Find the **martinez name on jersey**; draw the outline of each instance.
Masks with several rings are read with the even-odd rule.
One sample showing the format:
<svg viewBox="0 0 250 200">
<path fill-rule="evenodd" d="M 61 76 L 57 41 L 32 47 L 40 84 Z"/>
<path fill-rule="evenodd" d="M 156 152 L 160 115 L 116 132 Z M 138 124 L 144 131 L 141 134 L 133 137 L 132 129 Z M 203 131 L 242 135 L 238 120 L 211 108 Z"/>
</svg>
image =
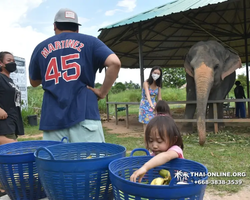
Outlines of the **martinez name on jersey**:
<svg viewBox="0 0 250 200">
<path fill-rule="evenodd" d="M 59 49 L 70 48 L 72 48 L 78 51 L 79 52 L 81 52 L 81 48 L 85 47 L 84 46 L 84 44 L 77 40 L 68 39 L 66 40 L 56 41 L 55 40 L 54 45 L 51 43 L 48 44 L 48 48 L 44 47 L 42 51 L 41 50 L 41 54 L 42 54 L 44 58 L 48 58 L 46 57 L 53 51 L 55 51 Z"/>
</svg>

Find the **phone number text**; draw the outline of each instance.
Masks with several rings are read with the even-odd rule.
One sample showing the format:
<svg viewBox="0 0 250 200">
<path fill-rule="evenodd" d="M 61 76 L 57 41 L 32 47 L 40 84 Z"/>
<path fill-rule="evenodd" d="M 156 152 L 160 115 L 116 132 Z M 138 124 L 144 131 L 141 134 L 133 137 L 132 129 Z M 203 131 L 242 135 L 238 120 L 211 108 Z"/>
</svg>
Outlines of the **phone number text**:
<svg viewBox="0 0 250 200">
<path fill-rule="evenodd" d="M 204 184 L 209 185 L 239 185 L 243 184 L 243 181 L 241 180 L 197 180 L 193 183 L 201 185 L 206 185 Z"/>
</svg>

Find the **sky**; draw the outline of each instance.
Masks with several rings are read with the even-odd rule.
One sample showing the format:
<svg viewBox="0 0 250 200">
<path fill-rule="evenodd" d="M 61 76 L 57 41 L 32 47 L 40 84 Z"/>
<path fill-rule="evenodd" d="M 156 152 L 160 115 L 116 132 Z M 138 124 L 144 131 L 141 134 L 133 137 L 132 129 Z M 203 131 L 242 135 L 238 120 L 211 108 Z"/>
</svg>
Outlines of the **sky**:
<svg viewBox="0 0 250 200">
<path fill-rule="evenodd" d="M 82 25 L 79 30 L 79 32 L 97 37 L 100 34 L 99 29 L 136 15 L 167 3 L 174 0 L 91 0 L 0 0 L 0 17 L 1 21 L 0 42 L 0 51 L 9 51 L 19 57 L 25 58 L 27 73 L 28 76 L 28 67 L 31 55 L 37 44 L 54 35 L 53 27 L 54 17 L 58 10 L 62 8 L 68 8 L 75 11 L 78 15 L 79 21 Z M 116 82 L 121 82 L 123 83 L 131 81 L 140 84 L 140 73 L 139 69 L 121 69 Z M 104 79 L 105 73 L 103 69 L 102 73 L 96 73 L 96 82 L 102 83 Z M 150 68 L 143 71 L 145 79 L 149 76 Z M 245 69 L 241 69 L 241 71 L 237 70 L 238 73 L 245 72 Z M 27 77 L 27 84 L 30 85 L 28 79 Z"/>
</svg>

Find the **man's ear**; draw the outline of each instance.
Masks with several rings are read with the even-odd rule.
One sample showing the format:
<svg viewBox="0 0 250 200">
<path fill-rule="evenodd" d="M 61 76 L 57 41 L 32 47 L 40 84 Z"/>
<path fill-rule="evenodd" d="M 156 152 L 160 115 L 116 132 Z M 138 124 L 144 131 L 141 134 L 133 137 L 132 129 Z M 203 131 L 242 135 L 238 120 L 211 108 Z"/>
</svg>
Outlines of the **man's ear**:
<svg viewBox="0 0 250 200">
<path fill-rule="evenodd" d="M 57 28 L 55 23 L 53 23 L 54 27 L 54 31 L 56 31 Z"/>
</svg>

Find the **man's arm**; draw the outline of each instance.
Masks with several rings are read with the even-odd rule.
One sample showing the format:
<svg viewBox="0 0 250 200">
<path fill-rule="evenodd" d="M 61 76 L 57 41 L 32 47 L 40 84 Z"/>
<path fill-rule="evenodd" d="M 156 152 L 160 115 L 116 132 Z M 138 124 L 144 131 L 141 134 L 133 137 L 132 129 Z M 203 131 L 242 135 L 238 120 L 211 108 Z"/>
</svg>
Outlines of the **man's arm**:
<svg viewBox="0 0 250 200">
<path fill-rule="evenodd" d="M 104 65 L 108 67 L 107 68 L 105 75 L 105 78 L 103 83 L 100 89 L 101 95 L 100 97 L 103 98 L 107 95 L 112 86 L 116 79 L 117 79 L 118 75 L 121 65 L 121 63 L 119 59 L 115 54 L 110 54 L 105 61 Z"/>
<path fill-rule="evenodd" d="M 97 95 L 98 99 L 99 100 L 105 98 L 116 79 L 117 79 L 118 75 L 121 65 L 121 63 L 118 57 L 114 54 L 110 54 L 107 58 L 104 63 L 104 66 L 106 66 L 109 68 L 106 70 L 104 82 L 100 88 L 93 88 L 89 86 L 86 87 L 91 90 Z"/>
<path fill-rule="evenodd" d="M 35 87 L 39 86 L 42 82 L 42 80 L 32 80 L 29 76 L 31 86 Z"/>
<path fill-rule="evenodd" d="M 38 48 L 39 50 L 38 45 L 34 50 L 31 57 L 29 65 L 29 76 L 30 84 L 34 87 L 35 87 L 39 86 L 42 82 L 41 78 L 42 79 L 40 71 L 40 68 L 38 60 L 38 55 L 39 57 L 38 51 L 39 53 Z"/>
<path fill-rule="evenodd" d="M 244 92 L 244 88 L 242 86 L 241 88 L 242 92 L 242 96 L 246 99 L 246 97 Z"/>
</svg>

